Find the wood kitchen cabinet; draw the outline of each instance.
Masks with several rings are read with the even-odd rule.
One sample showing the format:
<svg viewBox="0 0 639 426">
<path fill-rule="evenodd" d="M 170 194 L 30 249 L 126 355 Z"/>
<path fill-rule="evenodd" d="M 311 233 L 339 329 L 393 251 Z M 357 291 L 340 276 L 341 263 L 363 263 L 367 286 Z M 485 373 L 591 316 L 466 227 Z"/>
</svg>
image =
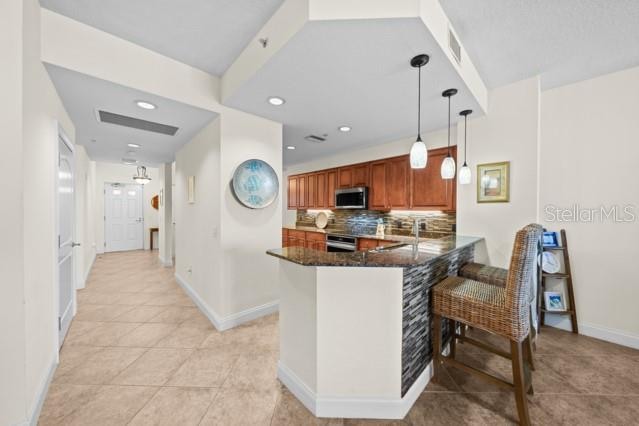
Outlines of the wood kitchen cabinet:
<svg viewBox="0 0 639 426">
<path fill-rule="evenodd" d="M 327 188 L 326 184 L 327 178 L 327 172 L 320 172 L 316 174 L 316 198 L 315 207 L 324 209 L 328 208 L 327 199 Z"/>
<path fill-rule="evenodd" d="M 343 167 L 338 168 L 338 188 L 350 188 L 355 187 L 368 186 L 369 178 L 370 163 L 364 163 Z"/>
<path fill-rule="evenodd" d="M 298 209 L 298 176 L 288 176 L 288 209 Z"/>
<path fill-rule="evenodd" d="M 358 238 L 357 243 L 357 247 L 358 251 L 366 251 L 377 248 L 378 244 L 378 240 L 374 239 L 362 238 Z"/>
<path fill-rule="evenodd" d="M 326 172 L 327 178 L 326 177 L 327 193 L 327 208 L 331 209 L 335 207 L 335 191 L 337 187 L 337 169 L 333 169 Z"/>
<path fill-rule="evenodd" d="M 340 167 L 338 170 L 338 188 L 349 188 L 353 186 L 353 169 L 352 165 L 347 167 Z"/>
<path fill-rule="evenodd" d="M 408 156 L 403 156 L 394 158 L 388 160 L 386 180 L 387 190 L 387 207 L 393 209 L 409 209 L 410 201 L 409 175 L 410 165 Z"/>
<path fill-rule="evenodd" d="M 369 206 L 370 209 L 375 210 L 384 210 L 388 208 L 387 197 L 387 175 L 386 171 L 388 165 L 386 160 L 382 160 L 371 163 L 370 168 Z"/>
<path fill-rule="evenodd" d="M 305 231 L 283 228 L 282 233 L 283 247 L 303 247 L 321 251 L 326 251 L 326 234 L 319 232 Z"/>
<path fill-rule="evenodd" d="M 456 179 L 448 180 L 442 179 L 440 173 L 441 165 L 448 152 L 447 147 L 438 149 L 429 150 L 427 167 L 423 169 L 411 169 L 408 155 L 401 156 L 345 166 L 334 169 L 318 171 L 288 177 L 288 209 L 335 209 L 335 189 L 346 188 L 365 186 L 369 188 L 369 210 L 431 210 L 456 211 Z M 452 146 L 451 155 L 456 159 L 456 147 Z"/>
<path fill-rule="evenodd" d="M 305 244 L 306 248 L 308 248 L 320 251 L 326 251 L 326 236 L 324 233 L 316 232 L 311 232 L 307 231 L 305 234 Z"/>
<path fill-rule="evenodd" d="M 446 180 L 441 178 L 440 170 L 441 165 L 448 154 L 447 148 L 443 148 L 429 151 L 427 167 L 423 169 L 411 169 L 410 184 L 411 191 L 410 202 L 410 208 L 415 210 L 436 209 L 447 211 L 453 211 L 456 207 L 456 179 Z M 456 147 L 451 147 L 451 154 L 456 160 Z"/>
<path fill-rule="evenodd" d="M 306 178 L 306 184 L 307 188 L 306 197 L 306 208 L 314 208 L 318 206 L 316 206 L 317 196 L 317 174 L 309 174 Z"/>
<path fill-rule="evenodd" d="M 307 175 L 302 175 L 298 177 L 298 187 L 297 204 L 298 208 L 304 209 L 307 208 Z"/>
</svg>

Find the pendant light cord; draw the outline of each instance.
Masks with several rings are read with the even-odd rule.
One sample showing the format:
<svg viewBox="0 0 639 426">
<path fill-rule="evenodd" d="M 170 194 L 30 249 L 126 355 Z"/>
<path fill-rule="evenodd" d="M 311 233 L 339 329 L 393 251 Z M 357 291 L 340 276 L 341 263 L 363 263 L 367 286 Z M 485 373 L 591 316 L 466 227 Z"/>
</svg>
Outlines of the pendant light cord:
<svg viewBox="0 0 639 426">
<path fill-rule="evenodd" d="M 421 66 L 422 68 L 421 64 L 418 68 L 418 121 L 418 136 L 417 140 L 421 142 Z"/>
<path fill-rule="evenodd" d="M 465 122 L 463 123 L 465 124 L 464 131 L 464 165 L 466 165 L 467 151 L 467 115 L 465 115 L 464 118 Z"/>
<path fill-rule="evenodd" d="M 447 156 L 450 157 L 450 133 L 451 113 L 451 96 L 448 96 L 448 147 Z"/>
</svg>

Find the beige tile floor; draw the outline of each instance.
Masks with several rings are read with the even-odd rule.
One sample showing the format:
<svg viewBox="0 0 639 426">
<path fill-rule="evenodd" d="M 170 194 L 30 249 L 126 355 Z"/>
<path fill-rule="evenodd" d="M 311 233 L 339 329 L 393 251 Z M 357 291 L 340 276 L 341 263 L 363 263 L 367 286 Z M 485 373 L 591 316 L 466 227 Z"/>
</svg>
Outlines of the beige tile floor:
<svg viewBox="0 0 639 426">
<path fill-rule="evenodd" d="M 313 425 L 398 424 L 411 425 L 512 424 L 516 422 L 515 404 L 512 395 L 459 371 L 449 369 L 430 384 L 403 421 L 373 421 L 314 418 L 276 379 L 276 363 L 278 356 L 278 317 L 273 315 L 222 333 L 216 331 L 175 282 L 172 269 L 161 267 L 155 254 L 141 251 L 103 255 L 97 259 L 86 288 L 78 293 L 79 309 L 62 349 L 60 362 L 39 419 L 40 425 Z M 639 424 L 639 351 L 552 329 L 543 329 L 535 357 L 539 366 L 534 375 L 535 395 L 528 399 L 534 424 L 615 425 Z M 463 360 L 509 378 L 509 364 L 499 357 L 488 355 L 467 345 L 460 345 L 459 355 Z M 493 339 L 496 344 L 506 343 Z"/>
</svg>

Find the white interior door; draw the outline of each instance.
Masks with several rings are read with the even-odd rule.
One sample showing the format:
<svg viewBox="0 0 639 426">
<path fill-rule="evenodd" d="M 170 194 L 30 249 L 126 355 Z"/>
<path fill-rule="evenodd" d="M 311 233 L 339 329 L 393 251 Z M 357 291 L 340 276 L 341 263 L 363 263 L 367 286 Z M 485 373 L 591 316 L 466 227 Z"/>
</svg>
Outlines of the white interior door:
<svg viewBox="0 0 639 426">
<path fill-rule="evenodd" d="M 77 244 L 73 243 L 75 221 L 74 216 L 75 211 L 74 204 L 74 166 L 72 146 L 60 136 L 59 141 L 58 181 L 58 275 L 58 305 L 58 317 L 59 345 L 61 346 L 68 330 L 74 313 L 75 288 L 74 279 L 74 262 L 73 247 Z"/>
<path fill-rule="evenodd" d="M 105 188 L 105 251 L 110 252 L 143 249 L 144 226 L 143 217 L 143 186 L 138 184 L 106 183 Z"/>
</svg>

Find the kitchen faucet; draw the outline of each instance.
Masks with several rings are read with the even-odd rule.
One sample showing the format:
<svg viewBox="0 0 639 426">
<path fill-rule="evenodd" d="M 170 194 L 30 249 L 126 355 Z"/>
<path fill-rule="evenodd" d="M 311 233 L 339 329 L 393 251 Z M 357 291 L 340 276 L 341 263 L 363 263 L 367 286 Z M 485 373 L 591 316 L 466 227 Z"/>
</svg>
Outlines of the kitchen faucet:
<svg viewBox="0 0 639 426">
<path fill-rule="evenodd" d="M 415 218 L 413 224 L 413 232 L 415 236 L 415 243 L 413 244 L 418 245 L 419 243 L 419 219 L 417 218 Z"/>
</svg>

